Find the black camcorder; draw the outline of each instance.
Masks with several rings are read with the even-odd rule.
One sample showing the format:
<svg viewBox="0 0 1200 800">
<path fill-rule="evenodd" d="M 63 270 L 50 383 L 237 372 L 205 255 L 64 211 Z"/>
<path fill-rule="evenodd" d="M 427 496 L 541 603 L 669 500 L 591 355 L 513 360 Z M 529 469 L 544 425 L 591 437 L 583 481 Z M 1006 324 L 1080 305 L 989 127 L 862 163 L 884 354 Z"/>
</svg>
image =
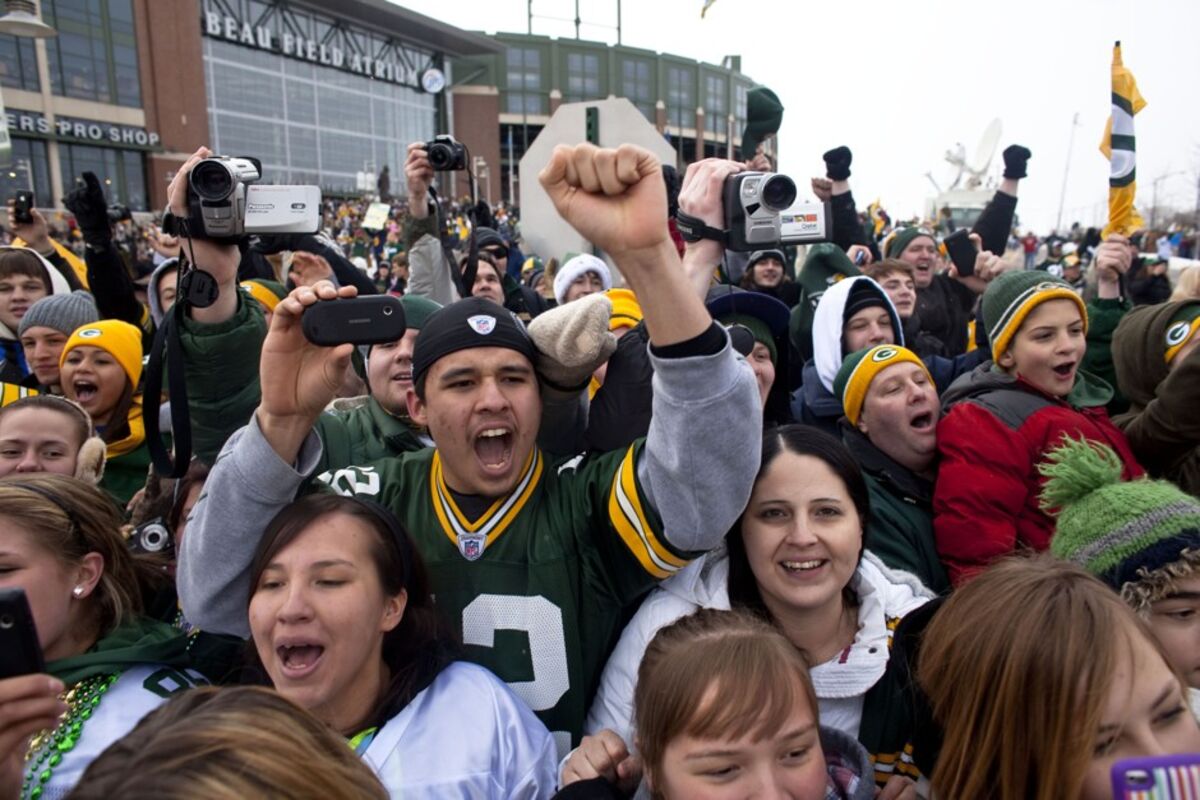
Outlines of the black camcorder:
<svg viewBox="0 0 1200 800">
<path fill-rule="evenodd" d="M 467 170 L 467 157 L 466 148 L 453 137 L 449 135 L 438 135 L 424 145 L 430 165 L 436 172 Z"/>
</svg>

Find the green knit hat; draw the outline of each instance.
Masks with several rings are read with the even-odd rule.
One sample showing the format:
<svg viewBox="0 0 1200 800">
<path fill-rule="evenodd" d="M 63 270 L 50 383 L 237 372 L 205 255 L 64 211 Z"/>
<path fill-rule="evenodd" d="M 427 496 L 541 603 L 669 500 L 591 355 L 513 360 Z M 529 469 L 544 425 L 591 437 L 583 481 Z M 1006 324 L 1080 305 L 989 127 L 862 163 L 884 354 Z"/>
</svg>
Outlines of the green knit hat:
<svg viewBox="0 0 1200 800">
<path fill-rule="evenodd" d="M 1047 478 L 1041 493 L 1041 507 L 1049 513 L 1057 513 L 1057 526 L 1049 548 L 1055 556 L 1079 564 L 1108 583 L 1139 611 L 1170 593 L 1172 580 L 1200 570 L 1200 502 L 1167 481 L 1141 479 L 1122 481 L 1123 465 L 1118 455 L 1107 445 L 1071 438 L 1064 435 L 1062 445 L 1051 451 L 1038 471 Z"/>
<path fill-rule="evenodd" d="M 912 350 L 896 345 L 886 344 L 863 349 L 845 357 L 833 383 L 833 392 L 842 402 L 845 415 L 852 425 L 857 425 L 870 385 L 879 373 L 893 365 L 907 362 L 921 366 L 932 384 L 932 380 L 924 363 Z"/>
<path fill-rule="evenodd" d="M 772 363 L 777 365 L 778 361 L 777 349 L 770 329 L 766 322 L 756 317 L 744 314 L 729 314 L 715 320 L 727 328 L 736 325 L 745 326 L 752 334 L 755 341 L 764 345 L 769 352 Z"/>
<path fill-rule="evenodd" d="M 887 258 L 899 258 L 912 241 L 922 236 L 927 236 L 937 243 L 935 235 L 928 229 L 916 226 L 908 226 L 898 230 L 888 239 L 885 249 Z"/>
<path fill-rule="evenodd" d="M 1087 310 L 1081 297 L 1063 280 L 1040 270 L 1019 271 L 1007 271 L 991 281 L 983 295 L 981 305 L 983 319 L 991 346 L 993 361 L 997 361 L 1007 350 L 1013 338 L 1028 315 L 1040 304 L 1054 299 L 1069 299 L 1077 305 L 1086 331 L 1088 320 Z"/>
<path fill-rule="evenodd" d="M 833 284 L 847 277 L 856 277 L 862 273 L 841 248 L 831 243 L 821 243 L 808 248 L 806 259 L 796 279 L 802 289 L 799 301 L 792 311 L 789 326 L 789 335 L 793 346 L 800 355 L 803 363 L 813 358 L 812 335 L 812 326 L 816 308 L 822 295 Z"/>
</svg>

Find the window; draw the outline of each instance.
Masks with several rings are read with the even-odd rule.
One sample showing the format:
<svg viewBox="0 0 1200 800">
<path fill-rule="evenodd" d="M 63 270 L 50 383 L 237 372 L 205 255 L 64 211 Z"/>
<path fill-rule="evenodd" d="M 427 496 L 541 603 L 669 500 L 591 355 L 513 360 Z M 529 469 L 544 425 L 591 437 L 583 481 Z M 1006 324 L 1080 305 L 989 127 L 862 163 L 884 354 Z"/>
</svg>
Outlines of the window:
<svg viewBox="0 0 1200 800">
<path fill-rule="evenodd" d="M 651 63 L 643 61 L 625 60 L 622 64 L 622 92 L 651 122 L 655 121 L 654 103 L 655 99 L 652 93 L 651 70 Z"/>
<path fill-rule="evenodd" d="M 147 210 L 147 201 L 143 157 L 140 152 L 73 144 L 60 144 L 59 149 L 64 181 L 63 192 L 68 194 L 74 187 L 75 177 L 85 171 L 95 172 L 112 201 L 129 206 L 133 210 Z"/>
<path fill-rule="evenodd" d="M 546 114 L 543 104 L 541 62 L 541 51 L 535 48 L 508 47 L 506 52 L 507 90 L 505 101 L 505 112 L 512 114 Z"/>
<path fill-rule="evenodd" d="M 140 85 L 132 9 L 132 0 L 43 0 L 42 8 L 45 21 L 58 30 L 58 36 L 46 40 L 52 91 L 56 95 L 134 107 L 141 106 Z"/>
<path fill-rule="evenodd" d="M 7 35 L 0 35 L 0 86 L 35 92 L 40 91 L 35 55 L 34 42 L 30 38 Z"/>
<path fill-rule="evenodd" d="M 705 94 L 706 128 L 709 132 L 717 134 L 725 134 L 727 130 L 728 103 L 727 98 L 727 83 L 725 77 L 712 75 L 705 75 L 706 90 Z"/>
<path fill-rule="evenodd" d="M 590 53 L 567 53 L 567 87 L 564 99 L 568 102 L 574 102 L 600 98 L 600 60 L 599 55 Z"/>
<path fill-rule="evenodd" d="M 736 102 L 734 111 L 736 135 L 740 136 L 740 133 L 745 127 L 747 119 L 747 98 L 749 87 L 744 84 L 738 84 L 736 87 Z"/>
<path fill-rule="evenodd" d="M 11 141 L 12 147 L 12 159 L 10 165 L 0 172 L 0 197 L 9 198 L 18 190 L 33 190 L 37 204 L 44 207 L 52 204 L 46 142 L 39 140 L 13 137 Z"/>
<path fill-rule="evenodd" d="M 691 68 L 670 66 L 668 70 L 668 90 L 667 103 L 668 125 L 676 129 L 695 128 L 695 90 L 693 80 L 695 71 Z"/>
</svg>

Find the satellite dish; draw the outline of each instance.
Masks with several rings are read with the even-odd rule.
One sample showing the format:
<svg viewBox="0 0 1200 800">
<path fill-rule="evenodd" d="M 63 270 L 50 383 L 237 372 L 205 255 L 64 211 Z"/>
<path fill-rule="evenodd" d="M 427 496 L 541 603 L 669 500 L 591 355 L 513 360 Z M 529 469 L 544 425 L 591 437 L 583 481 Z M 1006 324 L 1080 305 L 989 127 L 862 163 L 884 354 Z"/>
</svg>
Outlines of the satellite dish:
<svg viewBox="0 0 1200 800">
<path fill-rule="evenodd" d="M 965 148 L 960 141 L 953 148 L 946 151 L 944 155 L 944 160 L 951 165 L 952 169 L 947 174 L 944 183 L 950 190 L 957 189 L 966 168 Z"/>
<path fill-rule="evenodd" d="M 1001 121 L 997 118 L 990 122 L 977 146 L 974 157 L 970 163 L 964 167 L 969 176 L 967 182 L 967 189 L 978 189 L 984 182 L 985 176 L 999 142 L 1002 131 Z"/>
</svg>

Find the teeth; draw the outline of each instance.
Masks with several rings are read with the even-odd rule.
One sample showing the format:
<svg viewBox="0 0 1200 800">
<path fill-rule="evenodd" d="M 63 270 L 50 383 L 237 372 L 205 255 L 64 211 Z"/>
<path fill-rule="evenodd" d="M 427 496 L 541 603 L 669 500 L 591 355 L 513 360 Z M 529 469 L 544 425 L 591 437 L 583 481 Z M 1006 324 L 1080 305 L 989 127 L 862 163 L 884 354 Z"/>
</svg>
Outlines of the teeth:
<svg viewBox="0 0 1200 800">
<path fill-rule="evenodd" d="M 507 431 L 502 429 L 490 429 L 484 431 L 479 434 L 480 438 L 496 438 L 507 434 Z"/>
<path fill-rule="evenodd" d="M 785 561 L 781 563 L 786 569 L 793 570 L 809 570 L 814 569 L 822 565 L 824 561 L 818 560 L 813 560 L 809 561 Z"/>
</svg>

